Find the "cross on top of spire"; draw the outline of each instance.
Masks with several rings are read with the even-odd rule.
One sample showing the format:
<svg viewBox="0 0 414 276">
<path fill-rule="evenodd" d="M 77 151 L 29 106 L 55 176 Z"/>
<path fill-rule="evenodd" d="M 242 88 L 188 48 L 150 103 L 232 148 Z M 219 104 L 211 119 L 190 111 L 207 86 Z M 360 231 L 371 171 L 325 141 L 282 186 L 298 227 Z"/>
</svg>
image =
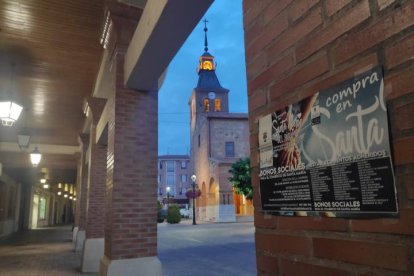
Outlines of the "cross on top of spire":
<svg viewBox="0 0 414 276">
<path fill-rule="evenodd" d="M 207 32 L 208 31 L 207 24 L 208 23 L 207 19 L 204 19 L 203 21 L 205 25 L 204 29 L 205 35 L 205 40 L 204 44 L 205 48 L 204 49 L 205 52 L 208 52 L 208 47 Z"/>
</svg>

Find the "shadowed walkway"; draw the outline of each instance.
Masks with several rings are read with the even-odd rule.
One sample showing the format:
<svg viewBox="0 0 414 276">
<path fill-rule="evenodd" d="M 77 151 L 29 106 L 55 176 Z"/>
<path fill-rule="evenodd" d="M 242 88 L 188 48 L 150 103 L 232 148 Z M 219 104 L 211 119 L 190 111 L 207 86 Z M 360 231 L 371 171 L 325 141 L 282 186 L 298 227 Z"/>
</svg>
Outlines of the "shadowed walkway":
<svg viewBox="0 0 414 276">
<path fill-rule="evenodd" d="M 71 241 L 71 226 L 59 226 L 26 231 L 17 233 L 6 239 L 0 241 L 0 275 L 4 276 L 8 275 L 12 276 L 63 275 L 80 275 L 79 268 L 81 253 L 75 253 L 73 249 L 73 245 Z"/>
</svg>

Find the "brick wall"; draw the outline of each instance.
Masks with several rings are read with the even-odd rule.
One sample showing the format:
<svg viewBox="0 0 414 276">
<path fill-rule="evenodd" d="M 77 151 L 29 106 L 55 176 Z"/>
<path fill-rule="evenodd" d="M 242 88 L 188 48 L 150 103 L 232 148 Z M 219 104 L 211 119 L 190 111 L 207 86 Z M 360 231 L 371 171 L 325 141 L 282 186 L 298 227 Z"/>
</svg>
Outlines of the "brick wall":
<svg viewBox="0 0 414 276">
<path fill-rule="evenodd" d="M 305 1 L 281 0 L 243 0 L 248 89 L 251 155 L 252 159 L 255 213 L 257 259 L 259 275 L 414 275 L 414 183 L 414 121 L 410 115 L 414 108 L 414 1 L 376 0 L 309 0 Z M 400 217 L 393 219 L 349 219 L 305 217 L 300 218 L 271 216 L 262 214 L 258 186 L 258 119 L 262 116 L 343 81 L 376 65 L 384 65 L 385 93 L 390 119 L 394 165 L 400 212 Z"/>
</svg>

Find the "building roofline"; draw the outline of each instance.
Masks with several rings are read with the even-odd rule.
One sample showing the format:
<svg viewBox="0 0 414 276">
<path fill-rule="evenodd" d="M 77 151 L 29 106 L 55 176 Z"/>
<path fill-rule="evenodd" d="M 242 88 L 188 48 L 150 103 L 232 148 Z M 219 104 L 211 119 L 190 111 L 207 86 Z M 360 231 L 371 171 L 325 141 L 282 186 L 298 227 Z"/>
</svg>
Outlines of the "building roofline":
<svg viewBox="0 0 414 276">
<path fill-rule="evenodd" d="M 246 113 L 221 113 L 217 112 L 219 113 L 213 113 L 209 114 L 208 113 L 206 117 L 209 119 L 239 119 L 248 120 L 248 114 Z"/>
<path fill-rule="evenodd" d="M 179 160 L 184 159 L 190 159 L 189 155 L 159 155 L 158 158 L 158 160 L 174 160 L 181 159 Z"/>
</svg>

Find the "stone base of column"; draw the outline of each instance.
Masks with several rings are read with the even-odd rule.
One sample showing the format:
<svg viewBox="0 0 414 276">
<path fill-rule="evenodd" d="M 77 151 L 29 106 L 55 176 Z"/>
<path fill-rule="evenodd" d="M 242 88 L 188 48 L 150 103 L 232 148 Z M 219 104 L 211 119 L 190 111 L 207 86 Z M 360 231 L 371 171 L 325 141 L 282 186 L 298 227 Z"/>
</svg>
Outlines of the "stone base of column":
<svg viewBox="0 0 414 276">
<path fill-rule="evenodd" d="M 85 230 L 78 230 L 75 243 L 75 251 L 78 252 L 82 250 L 83 248 L 86 235 Z"/>
<path fill-rule="evenodd" d="M 72 238 L 72 242 L 74 242 L 75 244 L 77 236 L 79 230 L 78 226 L 75 226 L 73 229 Z"/>
<path fill-rule="evenodd" d="M 83 273 L 98 272 L 99 272 L 101 258 L 104 256 L 104 238 L 97 238 L 93 239 L 86 239 L 84 243 L 82 258 L 81 266 L 81 270 Z"/>
<path fill-rule="evenodd" d="M 147 276 L 162 276 L 162 266 L 160 261 L 157 256 L 151 257 L 146 257 L 140 258 L 128 259 L 110 260 L 105 256 L 101 259 L 100 266 L 100 276 L 115 276 L 124 275 Z"/>
</svg>

